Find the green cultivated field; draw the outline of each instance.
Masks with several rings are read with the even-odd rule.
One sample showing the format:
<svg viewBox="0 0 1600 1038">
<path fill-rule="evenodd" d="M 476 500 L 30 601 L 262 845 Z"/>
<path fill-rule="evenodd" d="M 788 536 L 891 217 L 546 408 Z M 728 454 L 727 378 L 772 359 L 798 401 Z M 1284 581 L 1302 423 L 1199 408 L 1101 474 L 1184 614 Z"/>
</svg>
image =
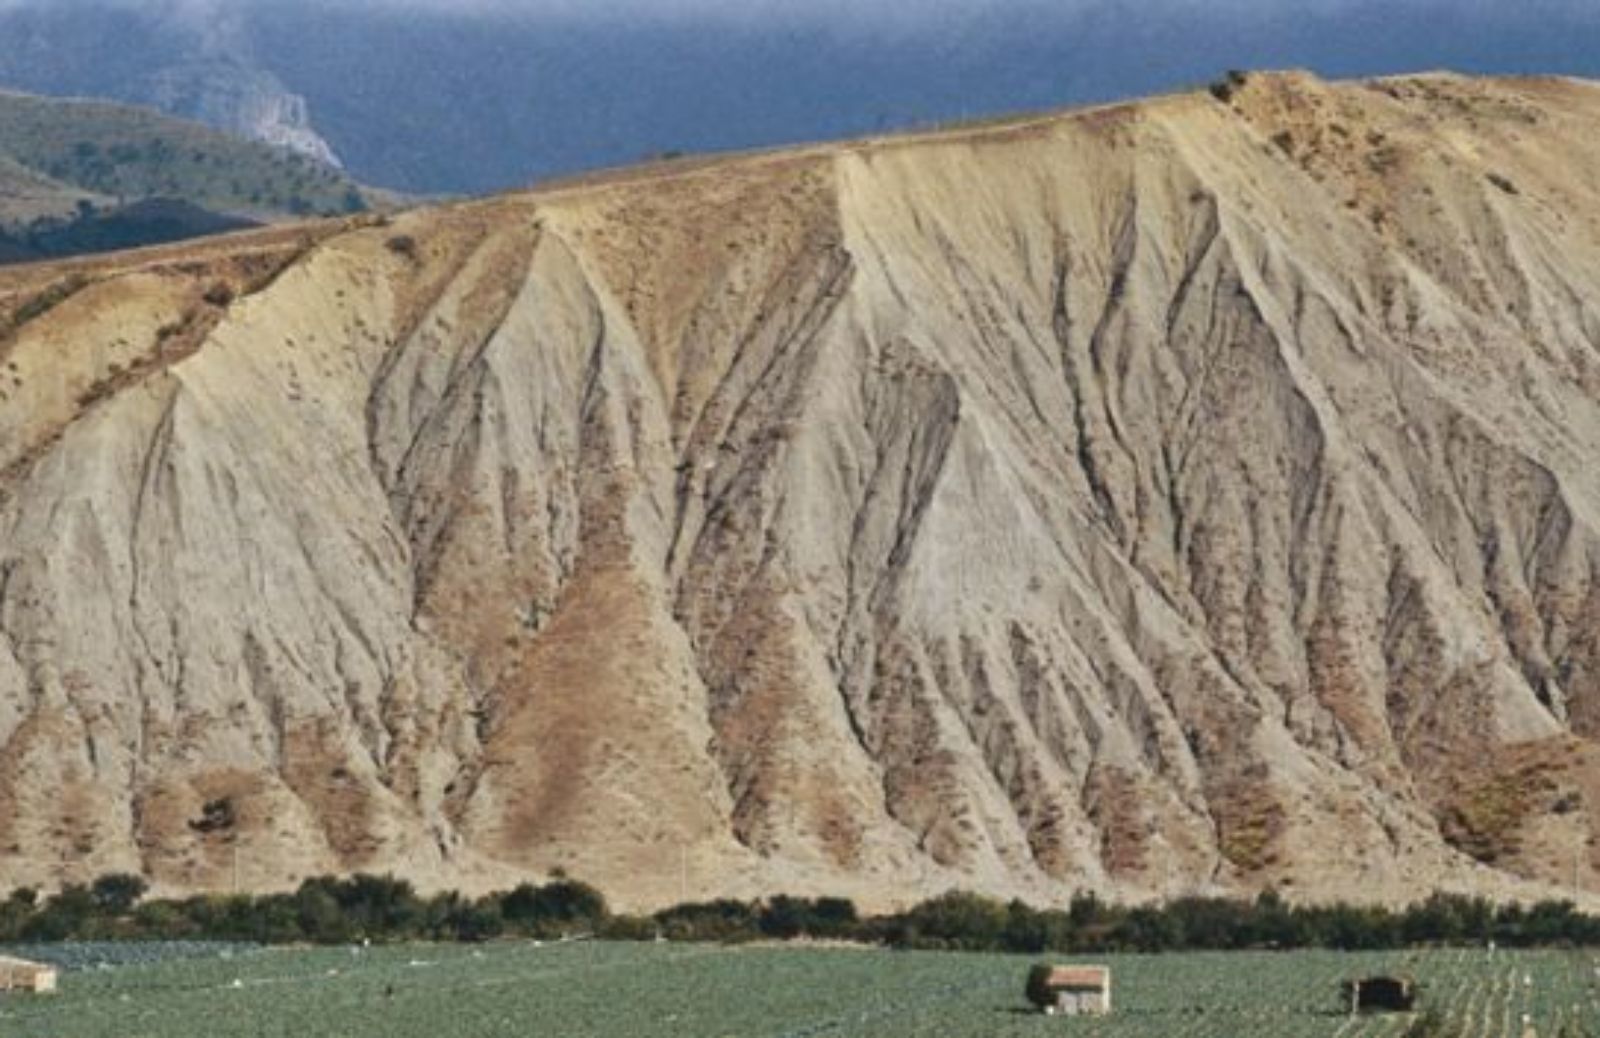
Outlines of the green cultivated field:
<svg viewBox="0 0 1600 1038">
<path fill-rule="evenodd" d="M 62 994 L 53 998 L 0 997 L 0 1035 L 94 1038 L 338 1035 L 380 1038 L 512 1035 L 738 1036 L 1089 1035 L 1134 1038 L 1241 1038 L 1402 1035 L 1411 1021 L 1405 1017 L 1349 1018 L 1338 1013 L 1337 982 L 1347 975 L 1384 969 L 1412 971 L 1424 984 L 1423 1002 L 1446 1011 L 1453 1026 L 1443 1034 L 1521 1038 L 1526 1013 L 1539 1036 L 1600 1033 L 1600 1005 L 1595 952 L 1448 951 L 1347 954 L 1323 952 L 1102 956 L 1115 970 L 1117 1014 L 1104 1020 L 1049 1018 L 1029 1013 L 1020 993 L 1030 957 L 815 948 L 584 943 L 537 945 L 528 943 L 340 949 L 244 951 L 229 957 L 143 962 L 64 975 Z"/>
</svg>

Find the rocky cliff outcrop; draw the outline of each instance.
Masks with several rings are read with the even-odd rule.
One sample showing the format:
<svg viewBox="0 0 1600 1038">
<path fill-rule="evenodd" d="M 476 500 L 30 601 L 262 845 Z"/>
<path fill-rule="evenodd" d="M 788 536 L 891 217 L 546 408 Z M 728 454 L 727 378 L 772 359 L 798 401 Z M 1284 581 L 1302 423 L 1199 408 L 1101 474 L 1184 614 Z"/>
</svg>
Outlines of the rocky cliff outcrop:
<svg viewBox="0 0 1600 1038">
<path fill-rule="evenodd" d="M 200 60 L 160 70 L 150 76 L 143 86 L 141 99 L 161 110 L 191 118 L 239 136 L 282 147 L 336 168 L 343 166 L 330 144 L 315 130 L 305 98 L 290 91 L 275 75 L 231 59 Z"/>
<path fill-rule="evenodd" d="M 1336 85 L 1275 74 L 1219 84 L 1216 91 L 967 130 L 657 168 L 488 201 L 2 276 L 10 324 L 0 348 L 0 874 L 19 884 L 137 869 L 174 888 L 270 886 L 326 869 L 398 870 L 427 884 L 479 886 L 563 866 L 632 904 L 773 890 L 842 892 L 879 904 L 959 885 L 1044 899 L 1084 886 L 1130 895 L 1273 886 L 1304 896 L 1404 897 L 1444 885 L 1500 893 L 1593 879 L 1600 683 L 1600 188 L 1600 87 L 1568 80 L 1481 81 L 1435 76 Z"/>
</svg>

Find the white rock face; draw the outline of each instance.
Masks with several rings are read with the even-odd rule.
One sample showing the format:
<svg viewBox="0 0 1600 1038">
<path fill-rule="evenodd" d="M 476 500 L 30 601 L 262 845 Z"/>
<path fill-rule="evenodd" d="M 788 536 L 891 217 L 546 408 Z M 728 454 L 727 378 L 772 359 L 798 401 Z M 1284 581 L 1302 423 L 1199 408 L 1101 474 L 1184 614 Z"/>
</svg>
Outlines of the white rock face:
<svg viewBox="0 0 1600 1038">
<path fill-rule="evenodd" d="M 234 110 L 234 130 L 240 134 L 294 151 L 336 168 L 342 168 L 343 164 L 329 143 L 317 133 L 313 127 L 305 98 L 282 89 L 278 91 L 262 90 L 243 100 Z"/>
<path fill-rule="evenodd" d="M 1275 75 L 1234 89 L 948 134 L 668 167 L 536 194 L 412 213 L 387 226 L 327 224 L 96 262 L 84 288 L 47 269 L 4 274 L 0 306 L 28 317 L 0 343 L 0 875 L 27 884 L 137 868 L 171 889 L 226 888 L 237 853 L 247 886 L 280 887 L 319 870 L 395 870 L 428 885 L 486 886 L 562 866 L 631 905 L 773 891 L 844 893 L 876 906 L 960 886 L 1045 900 L 1084 886 L 1123 895 L 1276 886 L 1300 897 L 1406 898 L 1443 885 L 1504 894 L 1567 881 L 1598 801 L 1600 298 L 1600 89 L 1571 81 L 1410 80 L 1336 86 Z"/>
<path fill-rule="evenodd" d="M 223 130 L 284 147 L 336 168 L 343 166 L 332 147 L 314 130 L 305 98 L 289 91 L 276 76 L 229 59 L 213 59 L 162 70 L 149 79 L 147 102 L 163 110 L 203 122 Z"/>
</svg>

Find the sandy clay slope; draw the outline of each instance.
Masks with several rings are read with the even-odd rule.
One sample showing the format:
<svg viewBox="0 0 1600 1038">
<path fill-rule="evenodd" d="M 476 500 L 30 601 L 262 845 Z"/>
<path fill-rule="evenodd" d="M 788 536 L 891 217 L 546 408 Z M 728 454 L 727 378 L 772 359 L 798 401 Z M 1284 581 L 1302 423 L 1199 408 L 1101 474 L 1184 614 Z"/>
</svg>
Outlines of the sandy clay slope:
<svg viewBox="0 0 1600 1038">
<path fill-rule="evenodd" d="M 0 876 L 8 886 L 140 869 L 169 890 L 281 887 L 315 871 L 392 870 L 430 886 L 481 888 L 565 867 L 634 906 L 719 894 L 839 892 L 878 906 L 957 886 L 1046 900 L 1085 886 L 1125 896 L 1276 886 L 1297 897 L 1403 898 L 1441 886 L 1506 895 L 1600 882 L 1600 303 L 1600 86 L 1574 81 L 1423 77 L 1333 85 L 1286 73 L 1187 96 L 944 133 L 662 167 L 404 216 L 320 224 L 2 276 L 0 353 Z"/>
</svg>

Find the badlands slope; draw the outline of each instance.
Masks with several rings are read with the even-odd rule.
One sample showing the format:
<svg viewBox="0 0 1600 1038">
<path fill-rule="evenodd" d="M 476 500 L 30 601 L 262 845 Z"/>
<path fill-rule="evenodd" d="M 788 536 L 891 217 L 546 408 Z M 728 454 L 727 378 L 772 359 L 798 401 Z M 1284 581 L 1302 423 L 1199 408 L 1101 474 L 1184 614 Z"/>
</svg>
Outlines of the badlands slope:
<svg viewBox="0 0 1600 1038">
<path fill-rule="evenodd" d="M 139 869 L 170 890 L 282 887 L 316 871 L 393 870 L 428 886 L 480 888 L 563 867 L 630 905 L 775 891 L 844 893 L 879 906 L 958 885 L 1045 900 L 1084 886 L 1123 896 L 1276 886 L 1295 897 L 1403 898 L 1443 886 L 1505 895 L 1599 881 L 1600 742 L 1600 86 L 1571 80 L 1472 80 L 1442 75 L 1341 84 L 1275 73 L 1222 90 L 934 134 L 656 167 L 384 220 L 332 222 L 0 275 L 0 736 L 0 875 L 8 886 Z"/>
</svg>

